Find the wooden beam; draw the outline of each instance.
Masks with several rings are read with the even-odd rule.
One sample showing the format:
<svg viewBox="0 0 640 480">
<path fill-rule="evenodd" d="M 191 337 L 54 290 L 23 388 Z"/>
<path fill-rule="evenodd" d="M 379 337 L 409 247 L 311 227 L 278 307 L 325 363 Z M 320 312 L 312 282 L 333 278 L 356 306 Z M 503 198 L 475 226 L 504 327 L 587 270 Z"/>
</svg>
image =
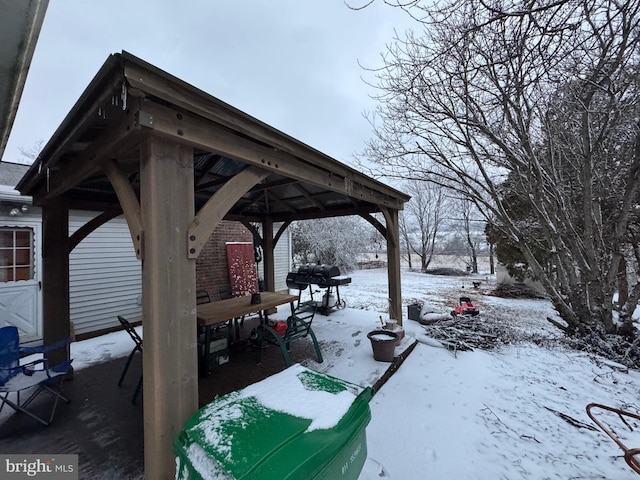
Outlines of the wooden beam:
<svg viewBox="0 0 640 480">
<path fill-rule="evenodd" d="M 269 205 L 268 204 L 268 200 L 266 197 L 266 192 L 262 190 L 260 194 L 252 194 L 253 188 L 246 192 L 246 196 L 243 196 L 242 200 L 237 202 L 235 206 L 236 207 L 236 211 L 239 210 L 240 204 L 242 205 L 242 210 L 238 213 L 242 216 L 244 216 L 247 209 L 248 209 L 253 205 L 259 202 L 260 198 L 265 198 L 265 204 Z"/>
<path fill-rule="evenodd" d="M 290 221 L 286 221 L 282 223 L 282 224 L 278 230 L 278 231 L 274 237 L 274 249 L 277 244 L 280 238 L 292 222 Z"/>
<path fill-rule="evenodd" d="M 273 191 L 269 190 L 266 190 L 265 193 L 274 203 L 281 206 L 281 208 L 291 213 L 295 213 L 295 209 L 291 207 L 287 200 L 284 200 L 280 197 Z"/>
<path fill-rule="evenodd" d="M 398 210 L 387 209 L 381 209 L 386 221 L 387 261 L 388 278 L 389 300 L 389 318 L 397 319 L 399 325 L 402 325 L 402 306 L 401 283 L 400 258 L 399 237 L 399 217 Z"/>
<path fill-rule="evenodd" d="M 128 179 L 121 170 L 115 160 L 112 160 L 104 162 L 103 169 L 116 193 L 127 222 L 137 258 L 141 261 L 144 257 L 144 230 L 142 221 L 140 204 L 135 192 Z"/>
<path fill-rule="evenodd" d="M 269 200 L 273 200 L 273 203 L 280 206 L 284 210 L 291 214 L 295 213 L 295 209 L 292 208 L 287 201 L 281 200 L 273 191 L 265 190 L 261 193 L 264 195 L 266 205 L 269 206 Z M 238 210 L 240 215 L 244 215 L 251 207 L 259 201 L 260 197 L 259 195 L 255 195 L 253 199 L 246 203 L 242 203 L 241 209 L 237 208 L 235 209 Z M 240 207 L 237 204 L 236 207 Z M 264 212 L 267 214 L 269 212 Z"/>
<path fill-rule="evenodd" d="M 214 180 L 203 183 L 202 184 L 196 183 L 196 192 L 200 192 L 208 189 L 212 187 L 217 187 L 217 186 L 225 183 L 227 179 L 227 177 L 222 176 Z"/>
<path fill-rule="evenodd" d="M 138 59 L 137 62 L 124 62 L 124 73 L 131 86 L 171 102 L 185 111 L 190 111 L 204 120 L 212 121 L 229 129 L 240 132 L 244 136 L 272 146 L 278 151 L 296 157 L 303 158 L 311 164 L 325 166 L 327 171 L 332 171 L 339 179 L 347 179 L 347 190 L 349 186 L 349 179 L 359 189 L 377 191 L 398 199 L 399 203 L 389 207 L 402 209 L 402 204 L 411 198 L 402 193 L 378 182 L 287 135 L 214 97 L 203 92 L 186 83 L 169 76 L 150 65 L 143 65 Z"/>
<path fill-rule="evenodd" d="M 187 242 L 186 233 L 194 215 L 193 154 L 192 148 L 150 136 L 141 148 L 141 214 L 146 233 L 142 267 L 144 348 L 143 352 L 144 428 L 144 463 L 145 479 L 175 479 L 175 459 L 173 451 L 173 441 L 181 430 L 185 422 L 198 408 L 197 334 L 195 261 L 186 256 Z"/>
<path fill-rule="evenodd" d="M 237 201 L 241 197 L 253 186 L 268 176 L 268 172 L 256 167 L 248 167 L 233 177 L 212 196 L 199 211 L 188 230 L 188 257 L 194 259 L 198 257 L 202 249 L 217 225 L 224 217 L 229 210 Z"/>
<path fill-rule="evenodd" d="M 273 221 L 268 217 L 262 222 L 263 240 L 263 258 L 264 282 L 265 290 L 270 291 L 275 291 L 275 260 L 274 249 L 275 247 L 273 233 Z"/>
<path fill-rule="evenodd" d="M 261 191 L 288 185 L 299 183 L 299 180 L 286 178 L 271 182 L 264 182 L 252 188 L 250 191 L 253 192 Z"/>
<path fill-rule="evenodd" d="M 147 101 L 142 106 L 145 112 L 138 115 L 153 119 L 152 126 L 155 134 L 175 139 L 198 148 L 242 161 L 286 177 L 315 185 L 361 200 L 399 209 L 403 208 L 403 201 L 397 197 L 385 194 L 379 190 L 359 181 L 368 179 L 349 170 L 349 176 L 344 176 L 334 170 L 320 168 L 308 160 L 256 142 L 198 116 L 184 112 L 179 112 L 151 101 Z"/>
<path fill-rule="evenodd" d="M 205 164 L 198 169 L 202 172 L 198 175 L 194 175 L 194 183 L 196 187 L 196 191 L 202 188 L 199 184 L 203 178 L 207 175 L 209 171 L 217 162 L 221 160 L 222 157 L 218 155 L 213 155 L 203 162 Z"/>
<path fill-rule="evenodd" d="M 244 219 L 240 221 L 252 234 L 255 240 L 257 238 L 259 241 L 260 246 L 262 246 L 262 238 L 257 228 L 250 222 L 245 219 Z"/>
<path fill-rule="evenodd" d="M 114 94 L 122 89 L 123 80 L 121 76 L 109 79 L 104 77 L 98 78 L 101 72 L 96 76 L 91 83 L 104 83 L 99 90 L 100 94 L 91 98 L 88 103 L 83 105 L 80 99 L 58 129 L 59 134 L 55 134 L 43 150 L 47 155 L 46 159 L 40 155 L 30 170 L 37 168 L 37 175 L 29 175 L 19 182 L 21 193 L 33 196 L 35 201 L 36 191 L 42 191 L 38 184 L 46 183 L 46 177 L 42 183 L 45 169 L 44 162 L 51 168 L 55 166 L 61 157 L 66 146 L 72 143 L 80 136 L 87 124 L 94 121 L 100 108 L 110 101 Z M 108 61 L 118 62 L 112 55 Z M 88 87 L 83 94 L 83 98 L 91 88 Z"/>
<path fill-rule="evenodd" d="M 69 238 L 68 245 L 68 253 L 72 252 L 83 239 L 98 228 L 110 220 L 122 214 L 122 210 L 116 208 L 104 212 L 90 220 L 73 233 Z"/>
<path fill-rule="evenodd" d="M 266 218 L 262 222 L 263 235 L 261 235 L 257 228 L 250 222 L 245 220 L 241 220 L 241 223 L 252 233 L 254 240 L 258 239 L 259 244 L 262 248 L 263 252 L 263 257 L 264 289 L 267 291 L 275 291 L 275 258 L 274 253 L 275 243 L 273 239 L 273 222 Z"/>
<path fill-rule="evenodd" d="M 295 214 L 274 214 L 270 215 L 274 222 L 275 223 L 324 218 L 332 217 L 366 215 L 364 214 L 379 212 L 379 209 L 372 205 L 370 208 L 364 208 L 360 207 L 351 209 L 329 210 L 324 212 L 312 211 Z M 224 216 L 224 220 L 237 221 L 241 221 L 244 219 L 251 222 L 261 222 L 265 215 L 250 215 L 228 214 Z"/>
<path fill-rule="evenodd" d="M 386 238 L 387 236 L 387 228 L 380 222 L 374 217 L 370 214 L 368 213 L 366 214 L 360 214 L 360 216 L 372 225 L 382 235 Z"/>
<path fill-rule="evenodd" d="M 100 173 L 102 164 L 105 159 L 117 157 L 116 152 L 125 150 L 135 144 L 139 139 L 140 132 L 135 128 L 135 121 L 132 115 L 128 115 L 123 111 L 120 119 L 109 127 L 86 149 L 73 157 L 57 162 L 55 166 L 50 168 L 47 161 L 41 165 L 42 169 L 41 175 L 46 178 L 37 189 L 31 193 L 34 198 L 34 204 L 41 205 L 80 184 L 83 180 Z"/>
<path fill-rule="evenodd" d="M 293 215 L 273 214 L 272 217 L 274 222 L 278 222 L 290 220 L 304 220 L 322 218 L 346 216 L 357 215 L 361 215 L 369 213 L 379 212 L 380 210 L 377 206 L 369 204 L 368 205 L 351 208 L 343 208 L 334 210 L 314 211 L 298 213 Z"/>
<path fill-rule="evenodd" d="M 301 193 L 303 197 L 315 205 L 316 205 L 316 207 L 322 211 L 326 210 L 325 209 L 324 205 L 311 196 L 303 187 L 303 186 L 299 184 L 299 183 L 295 185 L 295 188 Z"/>
</svg>

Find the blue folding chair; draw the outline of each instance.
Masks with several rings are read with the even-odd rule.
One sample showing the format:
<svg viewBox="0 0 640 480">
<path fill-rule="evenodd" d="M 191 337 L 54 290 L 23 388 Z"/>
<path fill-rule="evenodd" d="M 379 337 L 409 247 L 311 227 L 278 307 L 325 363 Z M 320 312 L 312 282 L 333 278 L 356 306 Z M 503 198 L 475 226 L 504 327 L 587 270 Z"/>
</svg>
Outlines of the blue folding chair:
<svg viewBox="0 0 640 480">
<path fill-rule="evenodd" d="M 49 425 L 53 420 L 56 408 L 60 399 L 69 404 L 70 400 L 62 393 L 62 384 L 66 374 L 70 372 L 72 360 L 68 359 L 53 367 L 49 366 L 46 356 L 51 351 L 67 347 L 71 341 L 70 337 L 47 346 L 37 347 L 20 347 L 18 329 L 14 326 L 0 327 L 0 413 L 6 404 L 18 413 L 22 412 L 44 425 Z M 49 392 L 55 399 L 48 418 L 40 416 L 27 408 L 41 392 Z M 20 360 L 23 355 L 42 354 L 43 357 L 21 365 Z M 21 401 L 20 395 L 24 392 L 30 394 L 25 401 Z M 16 395 L 15 401 L 9 398 L 10 393 Z"/>
</svg>

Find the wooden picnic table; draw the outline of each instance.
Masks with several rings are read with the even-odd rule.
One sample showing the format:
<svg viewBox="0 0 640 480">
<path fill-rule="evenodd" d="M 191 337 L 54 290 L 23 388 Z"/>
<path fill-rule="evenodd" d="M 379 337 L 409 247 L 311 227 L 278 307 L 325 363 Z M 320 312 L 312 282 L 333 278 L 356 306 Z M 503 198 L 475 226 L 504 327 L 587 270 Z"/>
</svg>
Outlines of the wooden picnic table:
<svg viewBox="0 0 640 480">
<path fill-rule="evenodd" d="M 261 303 L 251 304 L 252 295 L 241 296 L 197 305 L 197 321 L 199 326 L 204 328 L 204 345 L 202 350 L 201 367 L 201 376 L 206 377 L 209 373 L 212 364 L 210 348 L 213 330 L 238 318 L 254 313 L 259 313 L 261 323 L 267 323 L 267 311 L 281 305 L 288 303 L 293 304 L 299 296 L 266 291 L 268 292 L 260 292 Z M 227 342 L 232 342 L 232 324 L 229 324 Z"/>
<path fill-rule="evenodd" d="M 294 302 L 299 296 L 266 291 L 268 292 L 261 292 L 261 302 L 257 304 L 251 304 L 251 295 L 242 296 L 201 304 L 197 306 L 197 316 L 198 324 L 202 326 L 219 325 L 235 318 L 241 317 L 253 313 L 261 313 L 284 304 Z"/>
</svg>

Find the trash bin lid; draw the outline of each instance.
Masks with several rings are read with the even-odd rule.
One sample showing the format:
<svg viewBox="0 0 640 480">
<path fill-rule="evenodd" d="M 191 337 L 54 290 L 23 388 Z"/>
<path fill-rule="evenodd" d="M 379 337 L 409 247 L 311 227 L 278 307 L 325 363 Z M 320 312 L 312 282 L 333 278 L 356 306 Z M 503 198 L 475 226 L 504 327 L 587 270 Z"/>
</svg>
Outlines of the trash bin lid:
<svg viewBox="0 0 640 480">
<path fill-rule="evenodd" d="M 371 389 L 310 370 L 300 365 L 293 366 L 262 381 L 214 400 L 197 412 L 186 422 L 182 431 L 174 443 L 179 475 L 181 467 L 188 465 L 203 478 L 230 479 L 266 479 L 283 480 L 325 478 L 323 472 L 331 471 L 332 478 L 357 478 L 366 457 L 366 440 L 364 431 L 371 417 L 368 403 L 372 395 Z M 350 470 L 349 465 L 361 461 L 350 469 L 354 475 L 335 476 L 336 468 L 344 473 Z"/>
</svg>

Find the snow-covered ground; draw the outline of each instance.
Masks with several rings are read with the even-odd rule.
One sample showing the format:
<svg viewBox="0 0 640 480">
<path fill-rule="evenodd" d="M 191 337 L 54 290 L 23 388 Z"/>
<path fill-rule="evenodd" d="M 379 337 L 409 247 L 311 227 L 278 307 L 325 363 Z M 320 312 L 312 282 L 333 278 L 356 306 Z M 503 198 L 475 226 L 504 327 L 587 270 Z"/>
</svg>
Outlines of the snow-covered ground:
<svg viewBox="0 0 640 480">
<path fill-rule="evenodd" d="M 398 480 L 429 479 L 605 479 L 609 480 L 634 478 L 635 474 L 625 463 L 620 449 L 601 431 L 589 428 L 595 426 L 585 413 L 587 403 L 599 402 L 640 412 L 640 372 L 633 370 L 624 373 L 612 362 L 564 347 L 558 342 L 542 342 L 541 346 L 525 342 L 516 342 L 488 351 L 478 350 L 454 353 L 434 346 L 419 323 L 406 319 L 406 305 L 404 325 L 407 336 L 401 347 L 405 348 L 416 338 L 420 342 L 399 369 L 375 395 L 371 402 L 372 419 L 366 430 L 368 458 L 360 478 L 364 480 L 387 478 Z M 314 329 L 323 346 L 324 363 L 318 364 L 313 359 L 303 362 L 305 366 L 362 385 L 372 385 L 384 372 L 388 364 L 375 361 L 366 334 L 378 326 L 387 309 L 386 270 L 365 270 L 351 273 L 352 283 L 340 290 L 349 308 L 314 318 Z M 489 296 L 493 280 L 491 276 L 461 277 L 434 276 L 406 271 L 402 274 L 403 303 L 425 302 L 446 312 L 451 310 L 459 296 L 469 294 L 482 311 L 477 321 L 498 320 L 524 332 L 537 334 L 537 338 L 558 337 L 560 333 L 545 320 L 556 316 L 548 301 L 505 299 Z M 71 345 L 76 368 L 130 353 L 131 343 L 125 332 L 120 332 Z M 640 436 L 621 427 L 618 431 L 628 446 L 640 446 Z M 472 280 L 482 281 L 479 288 L 472 288 Z"/>
</svg>

